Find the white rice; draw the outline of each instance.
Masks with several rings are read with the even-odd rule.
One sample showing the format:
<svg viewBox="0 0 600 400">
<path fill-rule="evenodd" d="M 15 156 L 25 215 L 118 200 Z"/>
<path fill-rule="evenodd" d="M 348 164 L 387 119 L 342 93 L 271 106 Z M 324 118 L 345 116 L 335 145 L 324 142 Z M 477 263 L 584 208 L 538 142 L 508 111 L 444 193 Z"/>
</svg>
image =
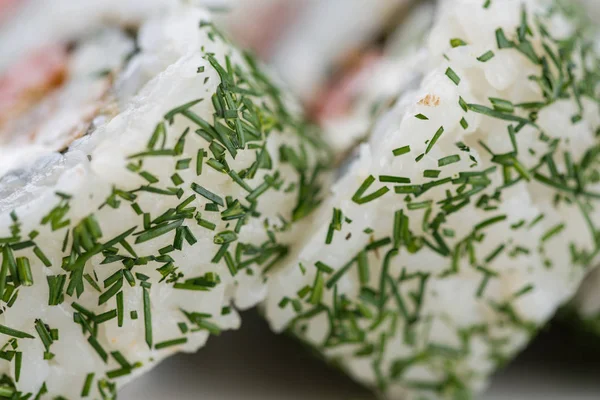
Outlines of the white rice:
<svg viewBox="0 0 600 400">
<path fill-rule="evenodd" d="M 558 1 L 514 0 L 484 2 L 479 0 L 447 0 L 440 3 L 426 49 L 427 61 L 417 67 L 427 72 L 418 90 L 402 94 L 393 109 L 376 124 L 369 142 L 361 146 L 359 157 L 333 187 L 311 238 L 297 256 L 276 272 L 269 282 L 269 295 L 265 305 L 266 316 L 275 331 L 289 330 L 360 382 L 396 399 L 466 398 L 484 389 L 491 373 L 513 357 L 575 292 L 598 250 L 593 225 L 600 217 L 597 208 L 600 186 L 596 177 L 597 131 L 600 125 L 597 79 L 584 74 L 599 69 L 597 52 L 587 46 L 594 38 L 583 29 L 584 38 L 574 35 L 580 23 L 562 11 Z M 577 90 L 571 83 L 544 96 L 540 85 L 530 76 L 560 79 L 550 53 L 557 53 L 560 39 L 574 38 L 572 54 L 563 47 L 566 60 L 559 62 L 563 77 L 568 76 L 566 65 L 572 61 Z M 503 45 L 502 31 L 513 44 L 509 49 Z M 526 110 L 520 103 L 543 103 Z M 548 71 L 542 71 L 541 55 L 548 64 Z M 552 37 L 542 36 L 540 23 Z M 516 130 L 512 144 L 509 126 Z M 493 160 L 485 145 L 496 155 Z"/>
</svg>

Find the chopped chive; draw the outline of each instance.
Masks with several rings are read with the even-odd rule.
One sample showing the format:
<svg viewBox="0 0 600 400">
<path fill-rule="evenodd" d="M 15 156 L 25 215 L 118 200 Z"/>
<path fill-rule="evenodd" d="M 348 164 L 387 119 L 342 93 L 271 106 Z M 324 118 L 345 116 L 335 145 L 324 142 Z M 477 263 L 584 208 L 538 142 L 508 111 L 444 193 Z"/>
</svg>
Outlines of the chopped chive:
<svg viewBox="0 0 600 400">
<path fill-rule="evenodd" d="M 398 249 L 391 249 L 385 254 L 380 274 L 379 289 L 379 294 L 378 307 L 380 314 L 382 313 L 387 299 L 386 292 L 386 282 L 389 278 L 389 268 L 393 257 L 397 256 L 399 252 Z M 394 289 L 397 286 L 391 285 Z"/>
<path fill-rule="evenodd" d="M 218 263 L 223 257 L 227 251 L 230 244 L 231 243 L 223 243 L 220 248 L 212 259 L 211 262 L 214 263 Z"/>
<path fill-rule="evenodd" d="M 428 145 L 426 149 L 425 154 L 428 154 L 431 150 L 435 144 L 444 132 L 444 128 L 442 125 L 436 132 L 431 140 Z"/>
<path fill-rule="evenodd" d="M 489 99 L 492 104 L 494 110 L 501 112 L 508 113 L 513 113 L 514 111 L 514 105 L 510 101 L 503 99 L 490 97 Z"/>
<path fill-rule="evenodd" d="M 100 287 L 97 283 L 91 276 L 90 274 L 86 273 L 83 277 L 96 291 L 101 292 L 102 292 L 101 288 Z"/>
<path fill-rule="evenodd" d="M 209 212 L 219 212 L 219 205 L 215 203 L 208 203 L 206 204 L 204 209 Z"/>
<path fill-rule="evenodd" d="M 219 196 L 213 193 L 201 186 L 195 183 L 192 183 L 191 187 L 195 192 L 204 197 L 212 202 L 217 204 L 223 207 L 225 205 L 222 198 Z"/>
<path fill-rule="evenodd" d="M 116 297 L 117 307 L 117 313 L 118 327 L 122 327 L 123 326 L 124 314 L 124 305 L 123 296 L 124 296 L 122 291 L 118 292 Z"/>
<path fill-rule="evenodd" d="M 406 146 L 405 146 L 395 149 L 392 151 L 394 156 L 398 156 L 409 153 L 411 150 L 410 146 L 408 145 Z"/>
<path fill-rule="evenodd" d="M 565 225 L 563 224 L 559 224 L 549 230 L 541 237 L 541 241 L 544 242 L 550 239 L 561 232 L 563 229 L 564 231 Z"/>
<path fill-rule="evenodd" d="M 137 153 L 132 155 L 127 158 L 130 159 L 139 158 L 150 157 L 156 157 L 167 156 L 172 157 L 176 155 L 176 153 L 171 149 L 165 149 L 161 150 L 154 150 Z"/>
<path fill-rule="evenodd" d="M 355 259 L 352 259 L 339 269 L 335 272 L 327 282 L 326 285 L 327 288 L 330 289 L 336 285 L 338 281 L 342 278 L 343 275 L 345 275 L 355 262 Z"/>
<path fill-rule="evenodd" d="M 20 283 L 24 286 L 32 286 L 34 282 L 33 283 L 33 278 L 30 263 L 27 257 L 18 257 L 16 260 L 17 266 L 18 276 Z"/>
<path fill-rule="evenodd" d="M 202 174 L 203 159 L 204 159 L 205 154 L 203 149 L 199 149 L 197 153 L 196 166 L 196 175 L 198 176 Z"/>
<path fill-rule="evenodd" d="M 395 186 L 394 189 L 395 193 L 400 194 L 410 194 L 419 193 L 422 189 L 421 185 L 407 185 L 405 186 Z"/>
<path fill-rule="evenodd" d="M 251 187 L 242 179 L 236 171 L 232 170 L 229 173 L 230 177 L 243 188 L 248 192 L 250 193 L 253 191 Z"/>
<path fill-rule="evenodd" d="M 407 208 L 410 210 L 425 209 L 430 208 L 433 202 L 432 200 L 425 200 L 427 201 L 417 202 L 412 202 L 407 205 Z"/>
<path fill-rule="evenodd" d="M 486 62 L 490 60 L 495 56 L 494 52 L 490 50 L 478 57 L 477 58 L 478 61 L 482 62 Z"/>
<path fill-rule="evenodd" d="M 207 229 L 214 231 L 216 227 L 216 224 L 210 222 L 210 221 L 202 219 L 200 214 L 197 214 L 196 218 L 197 224 Z"/>
<path fill-rule="evenodd" d="M 4 325 L 0 325 L 0 334 L 5 334 L 3 335 L 11 336 L 17 338 L 25 338 L 32 339 L 35 337 L 25 332 L 10 328 Z"/>
<path fill-rule="evenodd" d="M 310 285 L 307 285 L 305 286 L 297 292 L 297 296 L 301 299 L 302 299 L 311 292 L 312 289 Z"/>
<path fill-rule="evenodd" d="M 502 28 L 498 28 L 496 31 L 496 39 L 498 48 L 501 49 L 511 48 L 514 47 L 514 43 L 508 40 L 506 37 Z"/>
<path fill-rule="evenodd" d="M 453 38 L 451 39 L 450 40 L 450 44 L 452 48 L 454 48 L 467 45 L 467 43 L 463 40 L 459 38 Z"/>
<path fill-rule="evenodd" d="M 368 253 L 364 250 L 358 254 L 357 259 L 359 278 L 361 285 L 365 285 L 368 284 L 370 277 L 368 259 Z"/>
<path fill-rule="evenodd" d="M 423 172 L 423 176 L 427 178 L 438 178 L 441 172 L 440 170 L 426 170 Z"/>
<path fill-rule="evenodd" d="M 139 173 L 139 175 L 151 184 L 153 184 L 159 182 L 159 181 L 160 180 L 150 173 L 146 171 L 143 171 Z"/>
<path fill-rule="evenodd" d="M 95 374 L 93 373 L 88 373 L 86 376 L 83 387 L 81 393 L 81 397 L 87 397 L 89 396 Z"/>
<path fill-rule="evenodd" d="M 501 244 L 495 249 L 485 258 L 485 262 L 489 264 L 490 263 L 505 249 L 505 245 L 503 244 Z"/>
<path fill-rule="evenodd" d="M 104 362 L 106 363 L 108 359 L 108 355 L 94 336 L 90 336 L 88 339 L 88 342 Z"/>
<path fill-rule="evenodd" d="M 237 240 L 237 234 L 233 231 L 228 230 L 219 233 L 214 236 L 213 241 L 216 244 L 223 244 L 230 243 Z"/>
<path fill-rule="evenodd" d="M 330 223 L 325 242 L 327 244 L 331 244 L 333 239 L 334 231 L 340 231 L 342 227 L 342 216 L 343 218 L 342 212 L 340 209 L 334 208 L 331 223 Z"/>
<path fill-rule="evenodd" d="M 327 265 L 320 261 L 315 262 L 315 266 L 318 270 L 328 274 L 332 273 L 334 270 L 333 268 Z"/>
<path fill-rule="evenodd" d="M 367 203 L 376 199 L 386 194 L 390 190 L 386 187 L 383 187 L 374 192 L 369 195 L 363 197 L 363 196 L 367 189 L 371 186 L 375 179 L 371 174 L 363 183 L 352 197 L 352 201 L 356 203 L 361 205 Z"/>
<path fill-rule="evenodd" d="M 120 278 L 107 290 L 101 294 L 98 298 L 98 305 L 100 305 L 104 304 L 114 296 L 121 290 L 123 283 L 123 281 L 122 274 Z"/>
<path fill-rule="evenodd" d="M 34 253 L 43 264 L 47 267 L 49 267 L 53 265 L 43 252 L 38 246 L 35 246 L 33 251 Z"/>
<path fill-rule="evenodd" d="M 146 230 L 141 233 L 136 239 L 135 243 L 137 244 L 152 240 L 169 232 L 179 227 L 183 223 L 183 219 L 179 219 L 170 223 L 166 223 L 158 225 L 152 228 Z"/>
<path fill-rule="evenodd" d="M 461 97 L 459 97 L 459 104 L 463 111 L 468 112 L 468 105 L 465 100 Z"/>
<path fill-rule="evenodd" d="M 456 155 L 452 155 L 444 157 L 438 160 L 438 167 L 441 167 L 458 162 L 460 161 L 460 157 L 457 153 Z"/>
<path fill-rule="evenodd" d="M 95 323 L 100 324 L 113 319 L 117 317 L 117 311 L 118 310 L 114 309 L 98 315 L 97 315 L 94 320 Z"/>
<path fill-rule="evenodd" d="M 188 339 L 185 337 L 181 337 L 183 338 L 174 339 L 166 341 L 160 342 L 155 345 L 155 349 L 158 350 L 173 346 L 187 343 Z"/>
<path fill-rule="evenodd" d="M 175 186 L 178 186 L 184 183 L 184 181 L 179 174 L 176 173 L 171 176 L 171 180 Z"/>
<path fill-rule="evenodd" d="M 110 379 L 114 379 L 127 375 L 131 373 L 131 368 L 119 368 L 119 369 L 108 371 L 106 372 L 106 376 Z"/>
<path fill-rule="evenodd" d="M 383 183 L 407 183 L 407 184 L 411 182 L 410 178 L 406 177 L 393 176 L 385 175 L 380 175 L 379 177 L 379 181 Z"/>
<path fill-rule="evenodd" d="M 154 150 L 155 147 L 158 142 L 158 141 L 161 137 L 163 140 L 163 147 L 164 145 L 164 141 L 166 137 L 166 128 L 164 123 L 160 121 L 157 125 L 146 147 L 150 150 Z"/>
<path fill-rule="evenodd" d="M 447 77 L 454 82 L 457 86 L 460 84 L 461 78 L 456 74 L 452 68 L 448 67 L 445 73 Z"/>
<path fill-rule="evenodd" d="M 18 382 L 20 378 L 22 363 L 22 353 L 23 352 L 19 351 L 15 353 L 15 364 L 14 368 L 15 372 L 15 382 Z"/>
<path fill-rule="evenodd" d="M 186 158 L 188 159 L 182 159 L 177 161 L 176 165 L 176 169 L 179 170 L 184 170 L 188 168 L 192 160 L 191 158 Z"/>
<path fill-rule="evenodd" d="M 180 113 L 181 113 L 186 110 L 203 101 L 205 99 L 201 98 L 200 99 L 194 100 L 182 105 L 175 108 L 166 113 L 163 118 L 168 121 L 172 121 L 175 116 Z"/>
<path fill-rule="evenodd" d="M 521 297 L 526 294 L 534 290 L 534 286 L 530 284 L 528 284 L 516 292 L 513 296 L 515 298 Z"/>
<path fill-rule="evenodd" d="M 507 217 L 506 215 L 501 215 L 483 221 L 475 226 L 473 230 L 476 232 L 477 231 L 484 229 L 484 228 L 496 223 L 504 221 L 508 218 Z"/>
<path fill-rule="evenodd" d="M 318 270 L 312 287 L 312 291 L 311 296 L 309 300 L 310 303 L 316 305 L 320 304 L 323 295 L 324 287 L 324 281 L 321 270 Z"/>
<path fill-rule="evenodd" d="M 145 340 L 149 348 L 151 349 L 153 344 L 152 331 L 151 306 L 149 292 L 147 288 L 143 288 L 143 306 L 144 320 L 145 336 Z"/>
</svg>

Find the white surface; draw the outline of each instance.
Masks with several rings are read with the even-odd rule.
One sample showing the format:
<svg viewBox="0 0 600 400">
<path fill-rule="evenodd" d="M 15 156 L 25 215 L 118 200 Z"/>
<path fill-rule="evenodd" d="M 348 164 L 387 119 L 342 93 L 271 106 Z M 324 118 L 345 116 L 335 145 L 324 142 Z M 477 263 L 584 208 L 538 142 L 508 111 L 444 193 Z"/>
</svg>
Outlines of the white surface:
<svg viewBox="0 0 600 400">
<path fill-rule="evenodd" d="M 221 337 L 209 339 L 208 346 L 196 354 L 179 355 L 166 361 L 160 366 L 127 387 L 120 394 L 120 400 L 162 400 L 167 399 L 190 400 L 196 399 L 209 400 L 374 400 L 373 395 L 311 356 L 309 352 L 291 338 L 271 334 L 266 326 L 252 311 L 244 316 L 244 324 L 240 331 L 224 333 Z M 550 331 L 542 333 L 530 348 L 515 362 L 496 376 L 489 391 L 481 400 L 591 400 L 600 398 L 600 342 L 597 347 L 589 347 L 593 342 L 554 327 Z"/>
</svg>

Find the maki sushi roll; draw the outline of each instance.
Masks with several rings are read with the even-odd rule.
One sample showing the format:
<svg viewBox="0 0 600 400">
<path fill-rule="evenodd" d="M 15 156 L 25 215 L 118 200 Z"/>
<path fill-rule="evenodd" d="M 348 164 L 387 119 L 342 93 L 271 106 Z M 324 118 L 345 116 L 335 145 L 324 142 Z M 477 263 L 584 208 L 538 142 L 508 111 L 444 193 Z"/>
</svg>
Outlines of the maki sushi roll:
<svg viewBox="0 0 600 400">
<path fill-rule="evenodd" d="M 419 67 L 426 59 L 427 54 L 423 49 L 423 42 L 432 25 L 435 7 L 433 2 L 419 2 L 398 12 L 391 25 L 380 34 L 374 42 L 362 47 L 360 51 L 353 52 L 343 65 L 339 66 L 310 108 L 314 117 L 323 128 L 332 149 L 342 157 L 367 138 L 374 122 L 384 112 L 392 106 L 400 93 L 416 87 L 423 77 Z"/>
<path fill-rule="evenodd" d="M 562 304 L 570 300 L 599 252 L 597 225 L 599 220 L 598 139 L 600 116 L 598 106 L 598 56 L 593 29 L 563 2 L 535 0 L 501 1 L 440 1 L 425 49 L 427 56 L 418 67 L 424 76 L 417 89 L 404 91 L 391 109 L 376 122 L 368 142 L 360 146 L 358 157 L 338 179 L 320 212 L 313 233 L 295 259 L 286 263 L 271 276 L 264 313 L 275 331 L 287 330 L 358 381 L 394 399 L 467 399 L 485 389 L 489 376 L 521 350 Z"/>
<path fill-rule="evenodd" d="M 25 151 L 33 145 L 14 134 L 0 148 L 24 148 L 21 159 L 4 168 L 0 181 L 0 396 L 8 398 L 115 398 L 118 387 L 157 364 L 162 358 L 180 351 L 192 352 L 203 346 L 209 336 L 241 325 L 237 310 L 252 307 L 266 297 L 266 274 L 304 238 L 313 210 L 319 205 L 329 157 L 314 128 L 304 122 L 299 106 L 285 94 L 251 56 L 236 49 L 215 27 L 208 12 L 190 6 L 174 5 L 168 13 L 143 23 L 133 44 L 129 38 L 101 50 L 107 60 L 114 49 L 123 47 L 127 56 L 115 69 L 99 75 L 113 76 L 98 118 L 74 136 L 69 129 L 57 129 L 57 141 L 37 153 Z M 22 117 L 25 122 L 30 109 L 23 111 Z"/>
</svg>

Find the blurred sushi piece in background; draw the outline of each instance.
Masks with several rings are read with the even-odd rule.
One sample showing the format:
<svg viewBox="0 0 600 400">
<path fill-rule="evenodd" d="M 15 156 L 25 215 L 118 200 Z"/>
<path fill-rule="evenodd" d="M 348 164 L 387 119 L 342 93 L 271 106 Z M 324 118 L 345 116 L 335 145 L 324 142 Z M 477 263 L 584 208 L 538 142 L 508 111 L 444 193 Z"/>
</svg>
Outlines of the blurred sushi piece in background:
<svg viewBox="0 0 600 400">
<path fill-rule="evenodd" d="M 268 61 L 301 99 L 308 103 L 314 102 L 317 97 L 321 96 L 324 88 L 350 58 L 380 39 L 385 33 L 397 26 L 397 15 L 410 4 L 410 0 L 370 0 L 367 8 L 363 0 L 336 0 L 314 1 L 292 0 L 235 0 L 229 3 L 231 11 L 221 15 L 220 22 L 236 41 L 258 53 L 263 60 Z"/>
<path fill-rule="evenodd" d="M 115 103 L 114 81 L 121 70 L 128 55 L 132 54 L 135 48 L 134 42 L 127 33 L 115 28 L 106 28 L 79 38 L 75 43 L 47 45 L 33 52 L 6 69 L 0 79 L 0 176 L 11 170 L 25 167 L 44 154 L 65 150 L 75 140 L 84 135 L 92 125 L 114 115 L 117 110 Z"/>
<path fill-rule="evenodd" d="M 415 87 L 422 78 L 422 69 L 417 67 L 427 59 L 422 45 L 433 22 L 435 6 L 433 2 L 424 1 L 402 8 L 391 20 L 395 23 L 382 26 L 379 36 L 351 54 L 337 69 L 313 100 L 311 107 L 311 115 L 324 129 L 327 139 L 338 156 L 343 157 L 360 142 L 368 139 L 372 126 L 377 117 L 392 107 L 399 94 Z"/>
</svg>

